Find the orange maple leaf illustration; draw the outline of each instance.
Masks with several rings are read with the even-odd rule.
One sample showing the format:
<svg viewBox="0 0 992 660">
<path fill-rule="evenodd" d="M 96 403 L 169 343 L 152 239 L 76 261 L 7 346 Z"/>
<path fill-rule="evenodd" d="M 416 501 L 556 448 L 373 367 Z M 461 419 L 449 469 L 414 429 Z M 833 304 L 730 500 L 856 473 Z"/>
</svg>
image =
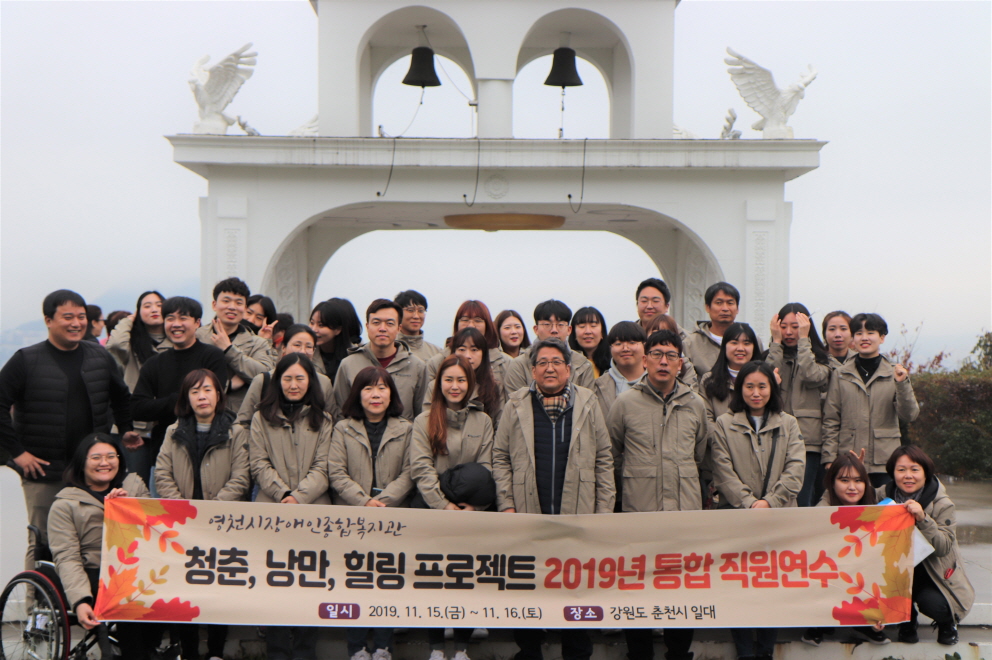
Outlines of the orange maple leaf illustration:
<svg viewBox="0 0 992 660">
<path fill-rule="evenodd" d="M 192 606 L 189 601 L 181 601 L 176 597 L 167 602 L 162 599 L 158 599 L 152 604 L 152 608 L 141 619 L 146 620 L 184 622 L 192 621 L 201 614 L 199 606 Z"/>
<path fill-rule="evenodd" d="M 134 614 L 138 619 L 144 614 L 134 609 L 138 607 L 144 607 L 140 601 L 124 602 L 140 590 L 135 584 L 138 568 L 129 568 L 118 572 L 111 566 L 109 571 L 109 581 L 105 582 L 101 579 L 99 583 L 95 609 L 95 613 L 98 618 L 115 619 L 121 613 Z M 129 619 L 134 617 L 132 616 L 123 616 L 119 618 Z"/>
<path fill-rule="evenodd" d="M 160 504 L 163 510 L 161 513 L 149 513 L 147 520 L 149 525 L 163 524 L 171 529 L 174 524 L 183 525 L 189 519 L 195 518 L 197 514 L 197 509 L 185 500 L 159 500 L 157 504 Z"/>
</svg>

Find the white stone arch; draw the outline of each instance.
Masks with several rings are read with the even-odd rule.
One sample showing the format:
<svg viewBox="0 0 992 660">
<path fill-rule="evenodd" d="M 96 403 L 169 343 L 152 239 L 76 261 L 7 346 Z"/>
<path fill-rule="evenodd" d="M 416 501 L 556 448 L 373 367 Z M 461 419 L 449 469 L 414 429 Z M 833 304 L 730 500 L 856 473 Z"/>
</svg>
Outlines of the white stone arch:
<svg viewBox="0 0 992 660">
<path fill-rule="evenodd" d="M 427 34 L 437 55 L 442 55 L 457 64 L 466 73 L 475 94 L 477 86 L 474 64 L 468 42 L 458 24 L 447 14 L 434 8 L 418 5 L 413 5 L 398 9 L 383 16 L 368 28 L 360 40 L 356 56 L 357 68 L 360 135 L 373 136 L 372 105 L 376 84 L 383 71 L 396 61 L 409 54 L 413 48 L 421 45 L 419 32 L 414 26 L 427 25 Z"/>
<path fill-rule="evenodd" d="M 516 72 L 537 58 L 550 54 L 559 46 L 561 32 L 571 33 L 569 46 L 575 50 L 578 56 L 592 64 L 604 78 L 609 95 L 610 109 L 610 137 L 615 140 L 632 138 L 634 81 L 634 61 L 629 41 L 623 31 L 611 20 L 599 13 L 579 8 L 566 8 L 547 13 L 533 23 L 521 43 L 517 57 Z"/>
</svg>

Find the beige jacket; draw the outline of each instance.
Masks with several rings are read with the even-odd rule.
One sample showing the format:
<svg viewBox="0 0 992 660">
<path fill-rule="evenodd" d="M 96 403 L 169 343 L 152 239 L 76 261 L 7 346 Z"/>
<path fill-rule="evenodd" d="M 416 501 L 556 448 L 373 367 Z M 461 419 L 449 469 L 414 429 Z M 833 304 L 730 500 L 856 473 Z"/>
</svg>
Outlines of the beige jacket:
<svg viewBox="0 0 992 660">
<path fill-rule="evenodd" d="M 490 364 L 495 381 L 502 387 L 506 376 L 506 371 L 512 359 L 504 353 L 498 348 L 489 349 Z M 440 365 L 450 354 L 450 350 L 446 347 L 427 361 L 427 375 L 428 381 L 435 380 Z"/>
<path fill-rule="evenodd" d="M 396 339 L 405 344 L 413 355 L 417 357 L 426 364 L 432 358 L 436 355 L 442 353 L 442 348 L 426 341 L 422 332 L 418 335 L 407 335 L 399 333 Z"/>
<path fill-rule="evenodd" d="M 459 411 L 447 410 L 447 454 L 434 456 L 431 451 L 427 430 L 429 412 L 420 413 L 414 421 L 409 448 L 410 475 L 429 507 L 433 509 L 443 509 L 450 503 L 444 495 L 439 484 L 438 475 L 459 464 L 477 462 L 492 471 L 492 454 L 494 434 L 491 419 L 472 401 Z"/>
<path fill-rule="evenodd" d="M 683 382 L 676 380 L 676 386 L 666 402 L 645 379 L 617 398 L 610 411 L 607 424 L 612 441 L 615 464 L 622 461 L 622 508 L 625 512 L 697 510 L 702 508 L 701 489 L 699 483 L 699 466 L 704 458 L 709 430 L 702 399 Z"/>
<path fill-rule="evenodd" d="M 885 466 L 891 453 L 902 443 L 898 420 L 912 422 L 918 417 L 919 408 L 909 377 L 900 383 L 895 382 L 893 365 L 884 357 L 866 385 L 858 374 L 855 359 L 851 359 L 836 370 L 830 384 L 824 406 L 821 463 L 830 464 L 839 454 L 866 449 L 865 465 L 869 473 L 885 472 Z"/>
<path fill-rule="evenodd" d="M 74 608 L 82 599 L 95 598 L 85 569 L 100 569 L 103 535 L 104 505 L 84 489 L 74 487 L 66 487 L 57 494 L 48 516 L 48 538 L 56 568 L 64 590 L 67 604 Z M 150 494 L 142 479 L 137 474 L 127 474 L 122 485 L 130 497 L 148 498 Z"/>
<path fill-rule="evenodd" d="M 829 365 L 834 369 L 838 369 L 849 360 L 854 357 L 858 354 L 856 351 L 849 349 L 846 358 L 842 361 L 831 354 L 829 356 Z"/>
<path fill-rule="evenodd" d="M 616 387 L 616 382 L 610 373 L 608 372 L 603 374 L 595 380 L 592 390 L 596 396 L 600 404 L 604 419 L 608 417 L 611 408 L 617 397 Z M 644 375 L 643 373 L 638 382 L 643 381 Z"/>
<path fill-rule="evenodd" d="M 699 321 L 696 328 L 683 339 L 683 352 L 691 360 L 698 378 L 709 372 L 719 356 L 720 344 L 715 342 L 710 335 L 711 321 Z M 755 349 L 757 355 L 757 347 Z"/>
<path fill-rule="evenodd" d="M 507 398 L 515 392 L 523 388 L 529 388 L 533 380 L 531 358 L 532 345 L 509 363 L 503 383 Z M 571 372 L 570 383 L 589 389 L 593 389 L 595 380 L 592 364 L 584 355 L 577 351 L 571 351 Z"/>
<path fill-rule="evenodd" d="M 130 391 L 133 392 L 139 377 L 141 365 L 136 356 L 131 352 L 130 339 L 133 322 L 132 318 L 125 317 L 118 322 L 111 334 L 105 347 L 122 367 L 124 380 Z M 150 433 L 155 422 L 133 420 L 133 426 L 135 431 L 144 435 Z M 162 352 L 174 346 L 171 341 L 166 335 L 154 349 L 156 353 Z"/>
<path fill-rule="evenodd" d="M 407 420 L 393 416 L 388 421 L 376 455 L 373 459 L 371 447 L 363 420 L 347 418 L 338 422 L 334 427 L 329 450 L 329 478 L 332 489 L 332 504 L 362 506 L 372 499 L 378 500 L 389 506 L 403 506 L 413 486 L 408 459 L 408 445 L 412 426 Z M 370 494 L 373 487 L 381 488 L 382 492 L 372 498 Z M 375 483 L 373 483 L 373 460 L 375 465 Z"/>
<path fill-rule="evenodd" d="M 805 470 L 805 447 L 798 423 L 794 417 L 786 413 L 770 413 L 760 431 L 756 432 L 749 422 L 746 412 L 728 413 L 717 418 L 712 441 L 713 472 L 715 484 L 724 499 L 735 508 L 748 509 L 758 500 L 764 499 L 772 509 L 796 505 L 796 498 L 802 486 Z M 761 492 L 769 462 L 769 453 L 776 444 L 766 493 Z"/>
<path fill-rule="evenodd" d="M 234 426 L 234 438 L 247 445 L 249 441 L 249 432 L 254 414 L 257 412 L 263 396 L 266 378 L 264 373 L 254 376 L 237 413 Z M 317 377 L 325 403 L 325 410 L 336 420 L 339 416 L 339 411 L 337 407 L 332 384 L 329 378 L 325 375 L 318 373 Z M 275 370 L 273 369 L 268 372 L 270 381 Z"/>
<path fill-rule="evenodd" d="M 570 406 L 572 420 L 570 442 L 561 501 L 561 514 L 611 513 L 614 507 L 615 491 L 611 442 L 599 403 L 593 391 L 573 385 Z M 493 474 L 497 487 L 497 505 L 499 512 L 514 507 L 517 513 L 542 513 L 538 494 L 535 464 L 533 395 L 530 389 L 522 389 L 513 393 L 506 406 L 493 448 Z"/>
<path fill-rule="evenodd" d="M 800 338 L 798 342 L 796 360 L 786 359 L 783 344 L 776 342 L 771 343 L 765 361 L 774 368 L 777 368 L 782 379 L 780 389 L 783 401 L 783 410 L 797 419 L 808 452 L 820 452 L 822 443 L 822 395 L 827 391 L 833 370 L 829 365 L 816 362 L 809 338 Z"/>
<path fill-rule="evenodd" d="M 706 393 L 705 386 L 712 376 L 711 370 L 700 379 L 698 393 L 705 405 L 707 418 L 711 426 L 710 427 L 711 435 L 714 430 L 713 425 L 717 418 L 729 411 L 729 403 L 733 396 L 734 386 L 731 384 L 728 391 L 728 396 L 725 400 L 711 399 Z"/>
<path fill-rule="evenodd" d="M 411 353 L 405 344 L 396 341 L 397 352 L 386 370 L 392 377 L 399 393 L 403 408 L 402 417 L 411 422 L 421 411 L 428 381 L 426 367 L 422 361 Z M 335 403 L 335 410 L 341 410 L 350 393 L 353 380 L 360 371 L 369 366 L 380 366 L 378 359 L 373 355 L 369 344 L 364 344 L 342 360 L 336 375 L 333 388 Z"/>
<path fill-rule="evenodd" d="M 229 379 L 237 376 L 245 382 L 244 386 L 238 390 L 228 392 L 226 409 L 237 413 L 245 397 L 249 385 L 258 374 L 274 369 L 279 358 L 279 354 L 270 341 L 259 337 L 243 326 L 241 331 L 236 334 L 230 347 L 224 351 L 226 363 L 229 371 L 228 375 Z M 211 325 L 207 324 L 196 331 L 196 337 L 205 344 L 214 345 Z"/>
<path fill-rule="evenodd" d="M 944 596 L 957 622 L 969 614 L 975 600 L 975 592 L 965 572 L 956 535 L 956 512 L 955 505 L 948 496 L 943 484 L 939 483 L 936 495 L 931 503 L 924 508 L 925 518 L 915 525 L 935 550 L 926 558 L 923 562 L 928 574 Z M 894 490 L 894 484 L 888 484 L 875 489 L 879 501 L 890 496 L 890 485 Z"/>
<path fill-rule="evenodd" d="M 248 499 L 250 481 L 248 459 L 248 446 L 246 441 L 239 442 L 234 439 L 235 428 L 232 424 L 229 432 L 217 442 L 212 437 L 200 465 L 201 486 L 204 500 L 241 501 Z M 194 479 L 193 466 L 186 444 L 189 440 L 195 443 L 195 438 L 185 439 L 180 436 L 190 433 L 185 429 L 179 432 L 180 420 L 168 427 L 155 466 L 155 485 L 159 497 L 166 499 L 192 499 L 194 495 Z M 228 411 L 223 412 L 229 415 L 234 416 Z M 195 434 L 195 421 L 192 428 Z"/>
<path fill-rule="evenodd" d="M 300 418 L 295 424 L 291 424 L 280 415 L 280 426 L 272 426 L 262 416 L 260 412 L 255 413 L 251 426 L 249 450 L 249 461 L 252 476 L 259 486 L 256 502 L 279 502 L 289 493 L 301 504 L 330 504 L 327 460 L 332 432 L 332 420 L 327 416 L 319 431 L 313 431 L 306 417 L 310 407 L 305 406 L 301 411 Z"/>
</svg>

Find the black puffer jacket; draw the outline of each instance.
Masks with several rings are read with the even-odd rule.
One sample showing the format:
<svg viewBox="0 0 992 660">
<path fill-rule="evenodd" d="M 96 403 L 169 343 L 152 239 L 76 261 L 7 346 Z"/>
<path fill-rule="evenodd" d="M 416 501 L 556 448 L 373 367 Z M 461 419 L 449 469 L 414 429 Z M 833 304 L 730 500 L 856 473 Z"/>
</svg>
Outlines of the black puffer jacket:
<svg viewBox="0 0 992 660">
<path fill-rule="evenodd" d="M 45 475 L 41 480 L 51 482 L 60 481 L 68 458 L 66 443 L 66 404 L 68 384 L 65 374 L 51 356 L 46 341 L 20 350 L 23 362 L 23 375 L 16 384 L 4 383 L 4 391 L 12 394 L 10 403 L 16 407 L 16 416 L 11 425 L 7 400 L 0 404 L 4 409 L 0 413 L 5 431 L 13 430 L 13 437 L 3 432 L 2 445 L 13 457 L 26 451 L 51 464 L 45 467 Z M 112 356 L 97 343 L 83 341 L 76 350 L 83 351 L 82 376 L 87 392 L 92 413 L 93 432 L 108 432 L 115 423 L 121 433 L 132 429 L 129 404 L 130 393 Z"/>
</svg>

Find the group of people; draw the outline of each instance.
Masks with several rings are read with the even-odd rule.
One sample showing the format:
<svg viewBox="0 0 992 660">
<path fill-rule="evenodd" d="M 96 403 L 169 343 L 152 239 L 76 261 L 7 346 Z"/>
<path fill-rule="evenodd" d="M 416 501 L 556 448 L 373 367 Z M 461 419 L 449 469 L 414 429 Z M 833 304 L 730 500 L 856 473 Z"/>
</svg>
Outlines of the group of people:
<svg viewBox="0 0 992 660">
<path fill-rule="evenodd" d="M 317 304 L 306 324 L 297 323 L 235 277 L 214 286 L 211 323 L 201 326 L 202 307 L 195 299 L 144 292 L 132 314 L 116 315 L 103 349 L 82 296 L 66 289 L 51 293 L 42 304 L 49 339 L 18 351 L 0 371 L 0 442 L 21 474 L 30 523 L 42 532 L 29 542 L 29 567 L 39 544 L 50 546 L 70 605 L 85 628 L 101 624 L 93 614 L 104 500 L 120 496 L 384 507 L 391 506 L 548 515 L 873 504 L 887 497 L 911 512 L 934 551 L 914 571 L 912 620 L 898 626 L 898 641 L 917 642 L 917 608 L 937 623 L 940 643 L 957 642 L 957 624 L 975 600 L 955 540 L 954 507 L 925 452 L 903 442 L 899 423 L 911 423 L 919 411 L 907 370 L 880 354 L 888 326 L 879 315 L 832 312 L 822 319 L 823 343 L 806 307 L 791 302 L 770 320 L 767 351 L 753 328 L 737 321 L 741 293 L 728 282 L 715 283 L 704 294 L 707 319 L 687 333 L 668 315 L 672 293 L 660 278 L 646 279 L 635 293 L 637 320 L 608 324 L 594 306 L 575 311 L 556 299 L 534 308 L 533 343 L 520 313 L 507 309 L 493 318 L 484 302 L 469 299 L 459 307 L 444 347 L 423 340 L 427 299 L 412 289 L 368 304 L 363 325 L 349 300 L 335 298 Z M 270 660 L 315 659 L 316 627 L 267 627 L 265 634 Z M 350 628 L 346 633 L 352 660 L 390 660 L 393 643 L 391 628 Z M 739 658 L 771 658 L 776 629 L 733 630 Z M 162 637 L 142 623 L 119 623 L 126 657 L 144 659 Z M 560 630 L 564 660 L 588 660 L 593 646 L 585 629 Z M 690 660 L 693 629 L 664 630 L 667 660 Z M 651 629 L 625 630 L 629 658 L 641 660 L 655 656 Z M 519 660 L 540 659 L 545 630 L 515 630 Z M 199 658 L 200 630 L 195 624 L 171 629 L 186 658 Z M 226 627 L 207 625 L 207 658 L 222 658 Z M 456 629 L 454 660 L 467 660 L 474 631 Z M 430 629 L 431 660 L 445 659 L 444 629 Z M 874 644 L 891 641 L 882 628 L 855 629 Z M 818 646 L 827 630 L 810 629 L 802 640 Z"/>
</svg>

